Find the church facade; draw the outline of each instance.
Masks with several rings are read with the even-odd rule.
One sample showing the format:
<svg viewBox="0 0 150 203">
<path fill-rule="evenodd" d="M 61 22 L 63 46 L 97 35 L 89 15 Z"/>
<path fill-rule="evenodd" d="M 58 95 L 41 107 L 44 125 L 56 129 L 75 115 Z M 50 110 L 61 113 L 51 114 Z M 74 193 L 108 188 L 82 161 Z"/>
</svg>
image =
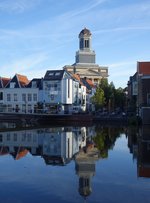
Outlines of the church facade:
<svg viewBox="0 0 150 203">
<path fill-rule="evenodd" d="M 80 76 L 80 78 L 86 78 L 91 80 L 95 85 L 99 84 L 101 79 L 104 78 L 108 78 L 108 67 L 100 66 L 97 64 L 96 63 L 96 55 L 94 50 L 92 50 L 92 35 L 89 29 L 85 28 L 79 33 L 79 49 L 76 53 L 75 59 L 75 63 L 71 65 L 67 65 L 62 68 L 65 70 L 66 70 L 72 74 L 79 74 Z"/>
</svg>

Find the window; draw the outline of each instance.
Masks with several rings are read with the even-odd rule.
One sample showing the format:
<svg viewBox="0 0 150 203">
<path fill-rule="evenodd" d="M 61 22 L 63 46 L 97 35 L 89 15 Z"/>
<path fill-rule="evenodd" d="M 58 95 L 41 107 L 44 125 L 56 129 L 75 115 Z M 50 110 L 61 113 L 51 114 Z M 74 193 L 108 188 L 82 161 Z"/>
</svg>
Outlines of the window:
<svg viewBox="0 0 150 203">
<path fill-rule="evenodd" d="M 10 88 L 14 88 L 15 86 L 15 82 L 11 82 L 10 84 Z"/>
<path fill-rule="evenodd" d="M 29 103 L 28 106 L 28 113 L 32 113 L 32 107 Z"/>
<path fill-rule="evenodd" d="M 7 101 L 11 101 L 11 94 L 7 94 Z"/>
<path fill-rule="evenodd" d="M 26 101 L 26 94 L 22 94 L 22 101 Z"/>
<path fill-rule="evenodd" d="M 0 142 L 4 141 L 3 140 L 3 136 L 4 135 L 0 134 Z"/>
<path fill-rule="evenodd" d="M 150 93 L 148 93 L 147 96 L 147 104 L 150 105 Z"/>
<path fill-rule="evenodd" d="M 80 41 L 80 49 L 83 49 L 83 38 L 81 38 Z"/>
<path fill-rule="evenodd" d="M 14 133 L 14 141 L 17 141 L 17 135 L 18 134 Z"/>
<path fill-rule="evenodd" d="M 55 75 L 55 76 L 59 76 L 60 74 L 60 72 L 56 72 Z"/>
<path fill-rule="evenodd" d="M 89 40 L 85 40 L 85 48 L 89 48 Z"/>
<path fill-rule="evenodd" d="M 28 101 L 32 101 L 32 95 L 30 94 L 28 94 Z"/>
<path fill-rule="evenodd" d="M 26 139 L 26 134 L 25 133 L 23 134 L 22 135 L 21 141 L 25 141 Z"/>
<path fill-rule="evenodd" d="M 30 132 L 28 135 L 27 133 L 27 141 L 30 142 L 32 137 Z"/>
<path fill-rule="evenodd" d="M 35 101 L 36 103 L 37 99 L 37 94 L 33 94 L 33 101 Z"/>
<path fill-rule="evenodd" d="M 36 81 L 32 81 L 32 88 L 36 88 L 37 86 L 37 85 Z"/>
<path fill-rule="evenodd" d="M 17 101 L 17 94 L 14 94 L 14 101 Z"/>
<path fill-rule="evenodd" d="M 7 133 L 7 141 L 10 141 L 10 133 Z"/>
<path fill-rule="evenodd" d="M 53 76 L 54 74 L 55 73 L 51 72 L 50 71 L 49 76 Z"/>
<path fill-rule="evenodd" d="M 13 110 L 12 105 L 8 105 L 8 112 L 12 112 Z"/>
<path fill-rule="evenodd" d="M 0 92 L 0 100 L 3 100 L 3 92 Z"/>
<path fill-rule="evenodd" d="M 54 90 L 57 91 L 57 84 L 55 82 L 54 86 Z"/>
</svg>

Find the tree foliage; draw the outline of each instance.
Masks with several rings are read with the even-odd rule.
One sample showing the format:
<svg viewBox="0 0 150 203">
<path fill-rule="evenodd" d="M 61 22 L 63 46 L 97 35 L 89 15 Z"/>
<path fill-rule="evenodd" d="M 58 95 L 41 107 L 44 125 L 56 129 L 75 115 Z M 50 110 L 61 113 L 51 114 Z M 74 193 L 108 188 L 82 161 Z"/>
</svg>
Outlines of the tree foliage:
<svg viewBox="0 0 150 203">
<path fill-rule="evenodd" d="M 123 90 L 120 86 L 117 90 L 115 87 L 113 83 L 113 82 L 108 83 L 108 80 L 104 78 L 102 78 L 101 82 L 98 87 L 97 86 L 96 92 L 92 99 L 93 102 L 96 106 L 96 108 L 103 107 L 105 107 L 109 109 L 109 110 L 113 110 L 118 107 L 123 110 L 124 108 L 126 98 L 125 97 L 124 88 Z"/>
<path fill-rule="evenodd" d="M 92 96 L 92 101 L 96 106 L 96 108 L 102 107 L 104 105 L 105 101 L 104 92 L 102 88 L 98 87 L 96 90 L 96 91 L 93 97 Z"/>
</svg>

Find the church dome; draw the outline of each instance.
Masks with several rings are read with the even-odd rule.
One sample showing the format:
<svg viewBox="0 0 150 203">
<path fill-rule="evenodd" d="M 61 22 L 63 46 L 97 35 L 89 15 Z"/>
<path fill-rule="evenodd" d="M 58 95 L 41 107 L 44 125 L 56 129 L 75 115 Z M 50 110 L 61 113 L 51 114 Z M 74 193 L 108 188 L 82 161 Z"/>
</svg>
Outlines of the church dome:
<svg viewBox="0 0 150 203">
<path fill-rule="evenodd" d="M 91 34 L 90 30 L 86 28 L 85 28 L 80 32 L 79 37 L 82 35 L 86 35 L 90 36 Z"/>
</svg>

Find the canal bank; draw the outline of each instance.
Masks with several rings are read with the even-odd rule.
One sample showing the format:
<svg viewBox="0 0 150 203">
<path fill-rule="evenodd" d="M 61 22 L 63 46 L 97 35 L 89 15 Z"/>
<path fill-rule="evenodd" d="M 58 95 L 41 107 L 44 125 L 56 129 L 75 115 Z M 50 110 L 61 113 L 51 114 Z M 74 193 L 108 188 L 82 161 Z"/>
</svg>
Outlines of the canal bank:
<svg viewBox="0 0 150 203">
<path fill-rule="evenodd" d="M 37 124 L 44 125 L 49 124 L 58 125 L 56 124 L 62 125 L 60 124 L 67 125 L 73 125 L 71 124 L 82 126 L 86 126 L 90 125 L 94 123 L 117 123 L 127 124 L 127 117 L 111 117 L 107 116 L 107 117 L 98 116 L 91 114 L 61 114 L 63 115 L 57 114 L 33 114 L 7 113 L 1 113 L 0 116 L 0 121 L 3 122 L 13 122 L 18 124 L 19 125 L 25 124 L 34 125 L 39 125 Z"/>
</svg>

